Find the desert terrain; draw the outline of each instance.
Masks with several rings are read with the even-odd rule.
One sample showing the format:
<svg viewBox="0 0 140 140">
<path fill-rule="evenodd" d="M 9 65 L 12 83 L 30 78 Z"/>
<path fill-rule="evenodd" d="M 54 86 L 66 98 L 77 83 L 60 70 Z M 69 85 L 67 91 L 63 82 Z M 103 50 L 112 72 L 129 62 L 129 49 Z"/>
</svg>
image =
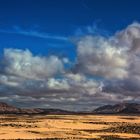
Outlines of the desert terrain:
<svg viewBox="0 0 140 140">
<path fill-rule="evenodd" d="M 87 140 L 85 139 L 100 140 L 140 140 L 140 117 L 135 115 L 131 116 L 123 115 L 0 115 L 0 139 L 53 139 L 58 139 L 62 140 L 67 139 L 80 139 Z"/>
</svg>

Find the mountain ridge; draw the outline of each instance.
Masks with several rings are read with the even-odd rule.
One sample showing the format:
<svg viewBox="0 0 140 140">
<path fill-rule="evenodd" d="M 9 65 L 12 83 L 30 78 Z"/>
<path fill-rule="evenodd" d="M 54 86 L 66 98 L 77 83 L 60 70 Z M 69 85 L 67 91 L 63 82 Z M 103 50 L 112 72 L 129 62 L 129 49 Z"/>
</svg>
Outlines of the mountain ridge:
<svg viewBox="0 0 140 140">
<path fill-rule="evenodd" d="M 114 114 L 123 113 L 129 114 L 133 113 L 131 114 L 135 113 L 133 114 L 138 113 L 140 113 L 140 104 L 136 103 L 122 103 L 118 104 L 112 105 L 107 105 L 96 108 L 93 112 L 95 113 L 104 114 Z"/>
<path fill-rule="evenodd" d="M 112 105 L 106 105 L 99 107 L 92 111 L 78 111 L 80 112 L 69 111 L 61 109 L 52 109 L 48 108 L 50 109 L 38 108 L 30 108 L 32 109 L 28 108 L 29 109 L 22 108 L 18 108 L 3 102 L 0 102 L 0 114 L 123 114 L 121 113 L 128 114 L 135 114 L 140 113 L 140 104 L 136 103 L 123 103 Z"/>
<path fill-rule="evenodd" d="M 68 111 L 60 109 L 51 109 L 37 108 L 26 108 L 28 109 L 24 108 L 18 108 L 3 102 L 0 102 L 0 114 L 71 114 L 75 112 L 69 111 Z"/>
</svg>

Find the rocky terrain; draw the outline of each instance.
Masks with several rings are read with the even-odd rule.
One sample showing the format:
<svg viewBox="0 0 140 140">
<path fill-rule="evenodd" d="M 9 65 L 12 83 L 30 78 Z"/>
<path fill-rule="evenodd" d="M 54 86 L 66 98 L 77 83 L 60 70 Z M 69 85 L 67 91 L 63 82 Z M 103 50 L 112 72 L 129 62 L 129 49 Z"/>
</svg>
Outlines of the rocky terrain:
<svg viewBox="0 0 140 140">
<path fill-rule="evenodd" d="M 119 114 L 117 113 L 121 114 L 119 113 L 131 114 L 140 113 L 140 104 L 134 103 L 120 103 L 122 104 L 110 105 L 106 105 L 98 108 L 93 111 L 94 113 L 109 114 Z"/>
</svg>

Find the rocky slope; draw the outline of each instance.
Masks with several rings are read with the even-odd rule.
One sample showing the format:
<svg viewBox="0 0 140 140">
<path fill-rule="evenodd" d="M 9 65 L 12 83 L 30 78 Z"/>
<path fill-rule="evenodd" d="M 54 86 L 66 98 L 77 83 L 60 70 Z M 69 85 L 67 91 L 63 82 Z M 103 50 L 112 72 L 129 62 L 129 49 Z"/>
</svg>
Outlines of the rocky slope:
<svg viewBox="0 0 140 140">
<path fill-rule="evenodd" d="M 134 103 L 120 103 L 122 104 L 110 105 L 106 105 L 98 108 L 93 111 L 95 113 L 111 114 L 124 113 L 128 114 L 135 113 L 140 113 L 140 104 Z"/>
<path fill-rule="evenodd" d="M 73 114 L 74 112 L 67 111 L 59 109 L 49 109 L 35 108 L 31 109 L 17 108 L 15 107 L 2 102 L 0 102 L 0 114 Z"/>
<path fill-rule="evenodd" d="M 13 106 L 11 106 L 3 102 L 0 102 L 0 113 L 19 113 L 20 110 L 17 108 Z"/>
</svg>

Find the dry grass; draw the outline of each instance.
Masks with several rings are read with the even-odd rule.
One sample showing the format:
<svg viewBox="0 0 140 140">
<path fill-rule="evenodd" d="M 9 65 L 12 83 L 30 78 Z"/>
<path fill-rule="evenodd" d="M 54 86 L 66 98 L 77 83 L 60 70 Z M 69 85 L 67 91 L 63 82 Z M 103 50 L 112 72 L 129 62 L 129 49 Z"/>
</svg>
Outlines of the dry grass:
<svg viewBox="0 0 140 140">
<path fill-rule="evenodd" d="M 73 139 L 94 140 L 140 140 L 140 117 L 138 116 L 122 116 L 116 115 L 118 116 L 104 115 L 106 116 L 100 115 L 47 115 L 37 115 L 33 116 L 25 115 L 20 116 L 12 115 L 1 115 L 0 118 L 0 139 L 44 139 L 53 140 L 57 140 L 64 139 L 62 140 Z"/>
</svg>

